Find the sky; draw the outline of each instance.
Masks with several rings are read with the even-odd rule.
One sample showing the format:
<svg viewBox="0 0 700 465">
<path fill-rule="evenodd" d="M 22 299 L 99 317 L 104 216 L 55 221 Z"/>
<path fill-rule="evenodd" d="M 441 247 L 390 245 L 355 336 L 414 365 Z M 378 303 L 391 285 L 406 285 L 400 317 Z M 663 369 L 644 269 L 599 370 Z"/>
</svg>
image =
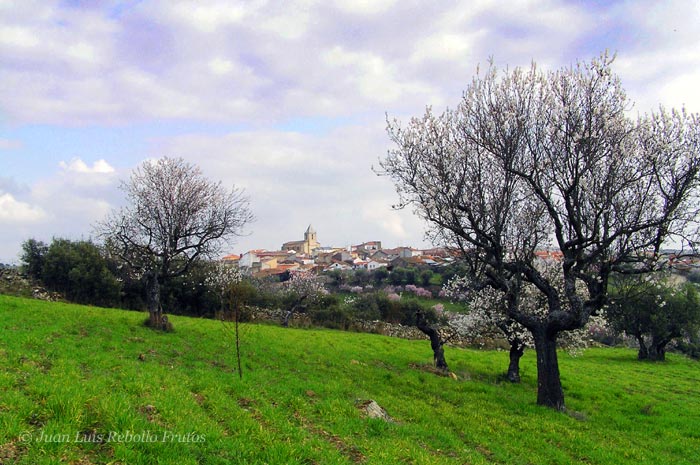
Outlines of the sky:
<svg viewBox="0 0 700 465">
<path fill-rule="evenodd" d="M 165 156 L 180 157 L 200 167 L 206 178 L 245 189 L 256 219 L 224 252 L 239 253 L 255 248 L 278 249 L 283 242 L 302 239 L 307 226 L 312 223 L 322 245 L 340 247 L 380 239 L 384 246 L 425 246 L 424 225 L 411 210 L 392 210 L 398 199 L 391 181 L 373 171 L 392 146 L 386 132 L 386 117 L 406 121 L 431 106 L 436 111 L 456 106 L 469 80 L 491 59 L 500 67 L 529 66 L 534 60 L 541 69 L 555 69 L 594 58 L 606 49 L 617 55 L 613 67 L 639 114 L 664 106 L 700 112 L 700 3 L 696 1 L 568 1 L 548 0 L 514 1 L 310 0 L 288 1 L 144 0 L 116 1 L 104 0 L 0 0 L 0 263 L 18 263 L 22 242 L 31 237 L 49 243 L 54 236 L 75 240 L 95 238 L 95 224 L 126 201 L 119 186 L 141 162 Z"/>
</svg>

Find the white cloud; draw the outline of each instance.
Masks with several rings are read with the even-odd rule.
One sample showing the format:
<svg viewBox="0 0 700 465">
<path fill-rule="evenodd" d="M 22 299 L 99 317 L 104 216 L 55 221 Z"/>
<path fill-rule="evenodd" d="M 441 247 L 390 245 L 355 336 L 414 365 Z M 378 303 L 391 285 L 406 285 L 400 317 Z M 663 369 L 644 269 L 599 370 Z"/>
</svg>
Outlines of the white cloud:
<svg viewBox="0 0 700 465">
<path fill-rule="evenodd" d="M 660 92 L 661 99 L 660 100 L 664 102 L 666 106 L 678 108 L 684 107 L 693 112 L 700 112 L 700 93 L 697 91 L 698 83 L 700 83 L 700 70 L 689 73 L 685 73 L 673 78 L 666 84 L 661 87 Z"/>
<path fill-rule="evenodd" d="M 371 15 L 386 12 L 396 3 L 396 0 L 335 0 L 333 3 L 341 10 L 349 13 L 361 15 Z"/>
<path fill-rule="evenodd" d="M 312 20 L 313 12 L 301 5 L 293 6 L 289 9 L 284 9 L 280 14 L 272 15 L 261 21 L 261 27 L 265 30 L 282 39 L 287 40 L 297 40 L 303 37 L 307 33 L 310 21 Z"/>
<path fill-rule="evenodd" d="M 473 33 L 458 33 L 441 31 L 433 35 L 421 39 L 411 56 L 412 61 L 420 63 L 436 60 L 455 61 L 466 60 L 474 49 L 475 42 L 485 33 L 482 31 L 477 31 Z"/>
<path fill-rule="evenodd" d="M 208 64 L 209 68 L 214 74 L 219 75 L 225 75 L 229 74 L 233 70 L 235 65 L 232 61 L 220 58 L 215 58 L 210 60 Z"/>
<path fill-rule="evenodd" d="M 392 237 L 396 243 L 397 239 L 402 245 L 407 241 L 414 241 L 418 239 L 407 231 L 404 225 L 404 219 L 399 211 L 391 210 L 385 205 L 379 208 L 368 208 L 362 212 L 362 220 L 375 223 L 380 225 L 382 233 L 382 237 Z M 415 233 L 415 231 L 410 232 Z"/>
<path fill-rule="evenodd" d="M 247 6 L 243 4 L 231 4 L 231 2 L 215 1 L 206 3 L 194 0 L 196 1 L 181 1 L 174 4 L 168 1 L 164 6 L 171 10 L 173 16 L 191 27 L 207 32 L 216 32 L 219 28 L 229 25 L 241 22 L 248 14 Z"/>
<path fill-rule="evenodd" d="M 64 162 L 50 175 L 29 184 L 19 183 L 11 178 L 0 178 L 0 224 L 13 226 L 9 228 L 0 228 L 0 262 L 16 262 L 21 243 L 30 237 L 48 242 L 54 237 L 63 237 L 71 239 L 89 238 L 93 232 L 93 226 L 105 217 L 112 208 L 123 203 L 123 193 L 116 188 L 120 174 L 107 160 L 101 159 L 89 164 L 76 157 L 68 163 Z"/>
<path fill-rule="evenodd" d="M 6 26 L 4 27 L 0 27 L 0 46 L 5 47 L 15 47 L 23 49 L 37 47 L 40 43 L 39 39 L 28 29 L 21 27 L 10 27 Z"/>
<path fill-rule="evenodd" d="M 118 16 L 100 7 L 72 8 L 59 4 L 27 1 L 0 19 L 0 47 L 5 57 L 0 79 L 12 92 L 0 93 L 0 106 L 11 121 L 68 124 L 118 124 L 135 120 L 176 119 L 264 125 L 296 116 L 328 116 L 411 111 L 423 105 L 455 101 L 478 64 L 493 56 L 499 65 L 528 65 L 533 58 L 542 67 L 562 66 L 610 47 L 631 60 L 632 77 L 648 75 L 650 79 L 629 81 L 648 95 L 688 93 L 687 84 L 697 72 L 698 28 L 698 8 L 680 1 L 673 7 L 656 8 L 652 2 L 584 6 L 551 0 L 511 2 L 506 8 L 494 1 L 419 4 L 389 0 L 321 2 L 311 1 L 229 3 L 224 1 L 161 1 L 133 3 Z M 676 79 L 664 71 L 670 66 L 679 79 L 672 93 L 663 89 Z M 637 47 L 636 28 L 648 34 L 642 48 Z M 644 59 L 661 55 L 661 60 Z"/>
<path fill-rule="evenodd" d="M 19 201 L 12 195 L 8 193 L 2 193 L 0 196 L 0 222 L 14 225 L 19 224 L 31 224 L 40 222 L 46 219 L 48 215 L 42 208 L 25 202 Z"/>
<path fill-rule="evenodd" d="M 428 94 L 431 88 L 422 82 L 409 80 L 401 77 L 395 66 L 387 62 L 380 56 L 374 53 L 348 51 L 336 45 L 322 56 L 326 64 L 335 69 L 344 76 L 340 82 L 345 84 L 343 87 L 350 91 L 354 89 L 366 98 L 367 102 L 386 103 L 391 103 L 407 95 Z"/>
<path fill-rule="evenodd" d="M 96 173 L 105 174 L 114 173 L 115 169 L 104 159 L 99 159 L 93 163 L 92 167 L 88 166 L 84 161 L 79 158 L 74 158 L 68 163 L 62 161 L 58 164 L 65 172 L 86 173 Z"/>
<path fill-rule="evenodd" d="M 94 46 L 88 43 L 84 42 L 78 42 L 68 46 L 66 50 L 66 55 L 79 62 L 83 62 L 91 64 L 97 64 L 101 62 L 98 56 L 98 53 Z"/>
<path fill-rule="evenodd" d="M 629 89 L 628 94 L 631 99 L 636 102 L 636 110 L 640 112 L 646 112 L 657 109 L 660 104 L 669 107 L 681 108 L 684 104 L 689 111 L 700 112 L 700 95 L 697 91 L 697 84 L 700 77 L 700 69 L 696 65 L 700 60 L 700 41 L 700 32 L 697 41 L 693 43 L 685 44 L 673 53 L 663 50 L 649 51 L 645 50 L 619 53 L 613 66 L 620 75 L 623 85 Z M 655 66 L 648 66 L 651 62 Z"/>
</svg>

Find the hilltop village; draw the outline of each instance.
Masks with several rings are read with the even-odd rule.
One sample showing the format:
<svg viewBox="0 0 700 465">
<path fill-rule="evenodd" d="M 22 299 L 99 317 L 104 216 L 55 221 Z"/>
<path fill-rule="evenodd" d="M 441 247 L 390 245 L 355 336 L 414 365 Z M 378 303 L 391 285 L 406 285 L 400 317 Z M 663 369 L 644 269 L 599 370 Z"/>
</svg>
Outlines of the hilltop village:
<svg viewBox="0 0 700 465">
<path fill-rule="evenodd" d="M 364 269 L 370 271 L 383 267 L 391 268 L 396 267 L 419 266 L 431 267 L 449 264 L 454 260 L 453 255 L 447 248 L 418 249 L 410 247 L 382 248 L 381 241 L 370 241 L 348 247 L 338 247 L 322 246 L 318 240 L 316 230 L 310 224 L 303 235 L 303 240 L 289 241 L 281 245 L 280 250 L 274 251 L 260 249 L 250 250 L 240 255 L 228 255 L 222 258 L 227 261 L 236 263 L 244 274 L 259 277 L 271 276 L 291 271 L 305 271 L 320 272 L 336 270 L 351 270 Z"/>
</svg>

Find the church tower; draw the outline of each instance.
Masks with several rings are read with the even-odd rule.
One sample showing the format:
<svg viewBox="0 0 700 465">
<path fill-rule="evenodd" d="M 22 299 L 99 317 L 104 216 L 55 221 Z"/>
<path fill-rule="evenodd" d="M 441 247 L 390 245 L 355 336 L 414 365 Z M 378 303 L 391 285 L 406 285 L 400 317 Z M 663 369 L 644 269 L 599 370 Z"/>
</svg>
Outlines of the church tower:
<svg viewBox="0 0 700 465">
<path fill-rule="evenodd" d="M 285 242 L 282 246 L 282 250 L 287 251 L 294 251 L 298 253 L 308 254 L 312 254 L 314 250 L 321 246 L 317 239 L 317 235 L 316 232 L 310 224 L 304 234 L 304 240 L 300 241 L 295 241 Z"/>
<path fill-rule="evenodd" d="M 317 244 L 316 232 L 310 224 L 304 234 L 304 241 L 310 244 Z"/>
</svg>

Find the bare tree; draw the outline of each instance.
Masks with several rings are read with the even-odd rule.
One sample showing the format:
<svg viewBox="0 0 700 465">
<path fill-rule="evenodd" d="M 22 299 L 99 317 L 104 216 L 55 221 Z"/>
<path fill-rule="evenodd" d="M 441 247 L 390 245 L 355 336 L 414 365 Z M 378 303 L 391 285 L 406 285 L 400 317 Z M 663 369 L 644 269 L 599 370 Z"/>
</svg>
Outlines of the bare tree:
<svg viewBox="0 0 700 465">
<path fill-rule="evenodd" d="M 612 59 L 605 54 L 590 62 L 546 73 L 538 71 L 534 64 L 528 71 L 519 68 L 501 73 L 492 65 L 484 76 L 478 73 L 467 88 L 458 108 L 435 116 L 429 108 L 423 118 L 412 120 L 405 129 L 396 121 L 389 122 L 388 132 L 396 146 L 381 163 L 384 173 L 393 179 L 403 205 L 412 204 L 429 225 L 434 241 L 457 245 L 474 275 L 505 294 L 506 314 L 532 332 L 537 355 L 538 403 L 557 409 L 565 409 L 556 350 L 559 333 L 583 327 L 590 317 L 606 305 L 608 280 L 613 272 L 643 273 L 659 267 L 661 246 L 672 242 L 695 246 L 697 234 L 697 201 L 700 142 L 699 117 L 681 111 L 659 112 L 633 120 L 626 115 L 631 105 L 611 67 Z M 535 251 L 553 247 L 562 253 L 559 271 L 563 286 L 558 287 L 537 268 Z M 532 284 L 548 303 L 544 314 L 532 314 L 519 305 L 519 290 L 523 281 Z"/>
<path fill-rule="evenodd" d="M 121 188 L 126 193 L 128 206 L 112 212 L 98 228 L 110 251 L 123 261 L 132 270 L 147 281 L 148 296 L 147 300 L 151 326 L 162 327 L 164 323 L 160 297 L 160 286 L 171 278 L 185 274 L 194 262 L 203 258 L 210 258 L 219 252 L 222 244 L 233 236 L 240 235 L 242 228 L 252 220 L 248 199 L 237 187 L 227 191 L 221 184 L 210 181 L 203 176 L 199 168 L 180 159 L 165 158 L 145 162 L 134 170 L 129 181 L 122 183 Z"/>
</svg>

